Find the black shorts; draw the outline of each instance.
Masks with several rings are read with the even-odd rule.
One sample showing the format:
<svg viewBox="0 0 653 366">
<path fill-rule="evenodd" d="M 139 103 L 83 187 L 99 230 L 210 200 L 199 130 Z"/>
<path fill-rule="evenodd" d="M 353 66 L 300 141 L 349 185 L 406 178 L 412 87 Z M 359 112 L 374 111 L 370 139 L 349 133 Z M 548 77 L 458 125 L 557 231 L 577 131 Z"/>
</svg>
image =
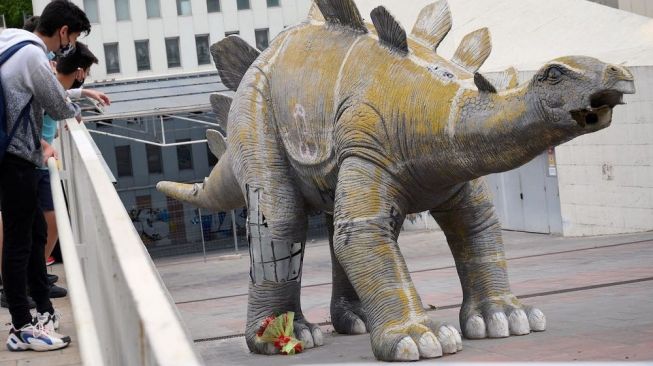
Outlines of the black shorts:
<svg viewBox="0 0 653 366">
<path fill-rule="evenodd" d="M 43 211 L 53 211 L 54 209 L 50 181 L 50 175 L 48 170 L 41 169 L 37 169 L 38 180 L 37 191 L 38 197 L 38 201 L 40 206 Z"/>
</svg>

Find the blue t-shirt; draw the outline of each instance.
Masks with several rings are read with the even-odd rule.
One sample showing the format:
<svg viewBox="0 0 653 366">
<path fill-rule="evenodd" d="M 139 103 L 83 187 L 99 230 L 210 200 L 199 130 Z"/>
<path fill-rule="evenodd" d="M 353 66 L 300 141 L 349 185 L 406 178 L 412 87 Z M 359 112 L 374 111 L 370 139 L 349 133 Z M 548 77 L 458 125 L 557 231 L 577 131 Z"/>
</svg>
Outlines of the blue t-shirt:
<svg viewBox="0 0 653 366">
<path fill-rule="evenodd" d="M 57 128 L 57 121 L 53 119 L 46 113 L 43 118 L 42 133 L 41 137 L 49 144 L 53 143 L 56 134 Z M 43 170 L 48 170 L 47 166 L 37 168 Z"/>
<path fill-rule="evenodd" d="M 42 133 L 42 137 L 48 144 L 52 144 L 54 140 L 56 134 L 57 128 L 57 122 L 49 116 L 50 115 L 45 114 L 43 120 Z"/>
</svg>

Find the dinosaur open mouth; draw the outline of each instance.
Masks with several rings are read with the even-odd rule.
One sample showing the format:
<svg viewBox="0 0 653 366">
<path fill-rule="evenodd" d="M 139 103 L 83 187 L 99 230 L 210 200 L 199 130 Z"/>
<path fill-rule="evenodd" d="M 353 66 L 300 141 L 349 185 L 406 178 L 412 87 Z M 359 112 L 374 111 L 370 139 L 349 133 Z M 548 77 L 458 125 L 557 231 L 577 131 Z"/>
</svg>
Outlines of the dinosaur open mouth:
<svg viewBox="0 0 653 366">
<path fill-rule="evenodd" d="M 587 108 L 575 110 L 570 112 L 574 120 L 582 127 L 589 125 L 594 125 L 598 123 L 609 123 L 611 120 L 612 110 L 616 105 L 625 104 L 623 101 L 623 93 L 615 90 L 604 90 L 595 93 L 590 96 L 590 102 Z"/>
</svg>

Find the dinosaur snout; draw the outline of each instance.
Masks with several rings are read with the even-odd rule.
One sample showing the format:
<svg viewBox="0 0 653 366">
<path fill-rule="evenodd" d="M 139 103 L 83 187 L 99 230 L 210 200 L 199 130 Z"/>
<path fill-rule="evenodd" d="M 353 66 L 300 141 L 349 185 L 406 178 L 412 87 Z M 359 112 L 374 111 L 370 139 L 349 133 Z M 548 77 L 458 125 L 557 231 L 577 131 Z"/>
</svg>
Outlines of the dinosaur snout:
<svg viewBox="0 0 653 366">
<path fill-rule="evenodd" d="M 593 93 L 589 97 L 588 105 L 584 108 L 574 110 L 570 112 L 573 119 L 577 122 L 580 127 L 584 128 L 589 126 L 602 128 L 610 125 L 612 117 L 612 109 L 618 105 L 625 104 L 623 100 L 623 94 L 635 94 L 635 88 L 633 80 L 619 80 L 613 84 L 613 86 L 607 89 L 603 89 Z"/>
<path fill-rule="evenodd" d="M 619 80 L 613 85 L 612 89 L 623 94 L 634 94 L 636 91 L 635 85 L 633 80 Z"/>
</svg>

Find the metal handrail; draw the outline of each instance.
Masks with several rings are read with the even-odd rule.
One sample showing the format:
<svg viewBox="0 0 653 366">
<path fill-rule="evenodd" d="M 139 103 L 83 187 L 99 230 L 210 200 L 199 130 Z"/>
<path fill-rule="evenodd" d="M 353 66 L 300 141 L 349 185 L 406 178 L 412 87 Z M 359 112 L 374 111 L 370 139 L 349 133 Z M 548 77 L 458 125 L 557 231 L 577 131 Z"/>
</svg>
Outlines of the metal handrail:
<svg viewBox="0 0 653 366">
<path fill-rule="evenodd" d="M 55 158 L 49 158 L 47 162 L 50 175 L 50 180 L 60 246 L 63 259 L 65 263 L 64 267 L 73 314 L 82 363 L 86 365 L 96 365 L 101 366 L 105 364 L 102 358 L 102 354 L 92 310 L 87 292 L 81 265 L 73 235 L 59 174 Z"/>
</svg>

